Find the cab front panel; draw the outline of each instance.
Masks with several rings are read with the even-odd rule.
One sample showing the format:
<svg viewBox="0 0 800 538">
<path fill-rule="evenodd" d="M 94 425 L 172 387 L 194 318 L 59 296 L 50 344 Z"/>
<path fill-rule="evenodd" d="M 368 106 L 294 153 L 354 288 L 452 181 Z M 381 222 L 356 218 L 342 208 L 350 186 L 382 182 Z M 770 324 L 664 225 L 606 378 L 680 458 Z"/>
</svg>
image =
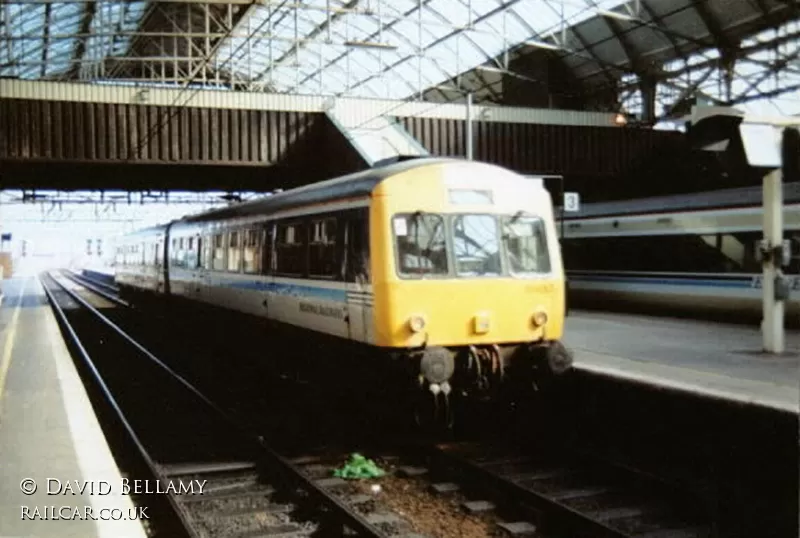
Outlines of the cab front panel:
<svg viewBox="0 0 800 538">
<path fill-rule="evenodd" d="M 519 176 L 487 165 L 483 168 L 472 163 L 468 169 L 459 164 L 413 170 L 385 181 L 373 192 L 370 216 L 373 279 L 376 301 L 375 320 L 377 345 L 398 348 L 416 348 L 422 346 L 460 347 L 474 345 L 511 344 L 562 339 L 564 317 L 564 279 L 549 195 L 544 189 Z"/>
</svg>

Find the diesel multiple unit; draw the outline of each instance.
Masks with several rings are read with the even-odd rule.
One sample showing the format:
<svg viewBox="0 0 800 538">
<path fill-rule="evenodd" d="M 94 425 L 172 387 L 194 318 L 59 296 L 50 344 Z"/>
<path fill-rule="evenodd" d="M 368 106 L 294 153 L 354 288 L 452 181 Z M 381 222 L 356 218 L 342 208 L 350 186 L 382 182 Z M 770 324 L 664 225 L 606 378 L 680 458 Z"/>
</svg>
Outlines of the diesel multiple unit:
<svg viewBox="0 0 800 538">
<path fill-rule="evenodd" d="M 567 370 L 572 358 L 562 343 L 565 311 L 564 276 L 551 199 L 541 182 L 490 164 L 444 159 L 418 159 L 385 166 L 280 193 L 266 198 L 200 214 L 127 235 L 119 250 L 115 281 L 127 296 L 144 294 L 177 297 L 257 317 L 360 347 L 370 362 L 365 368 L 384 369 L 386 364 L 400 365 L 413 385 L 437 397 L 458 389 L 459 394 L 484 393 L 506 386 L 507 381 L 536 379 L 537 371 L 547 376 Z"/>
</svg>

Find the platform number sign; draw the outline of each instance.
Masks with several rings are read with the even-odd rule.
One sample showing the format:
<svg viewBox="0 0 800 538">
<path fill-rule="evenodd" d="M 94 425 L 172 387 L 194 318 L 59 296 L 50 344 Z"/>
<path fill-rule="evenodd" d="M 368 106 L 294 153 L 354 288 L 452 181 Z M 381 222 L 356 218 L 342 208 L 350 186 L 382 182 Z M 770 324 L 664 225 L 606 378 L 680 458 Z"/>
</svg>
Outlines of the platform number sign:
<svg viewBox="0 0 800 538">
<path fill-rule="evenodd" d="M 576 212 L 580 210 L 580 195 L 576 192 L 564 192 L 564 211 L 569 212 Z"/>
</svg>

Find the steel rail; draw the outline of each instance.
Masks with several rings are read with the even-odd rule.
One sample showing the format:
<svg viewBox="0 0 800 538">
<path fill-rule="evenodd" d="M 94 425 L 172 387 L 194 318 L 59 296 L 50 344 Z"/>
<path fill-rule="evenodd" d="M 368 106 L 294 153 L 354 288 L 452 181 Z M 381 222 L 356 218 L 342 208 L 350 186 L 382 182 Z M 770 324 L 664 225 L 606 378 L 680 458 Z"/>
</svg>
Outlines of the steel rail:
<svg viewBox="0 0 800 538">
<path fill-rule="evenodd" d="M 606 522 L 591 515 L 560 502 L 553 496 L 530 489 L 488 469 L 466 457 L 448 452 L 446 447 L 434 446 L 429 448 L 428 455 L 433 463 L 439 467 L 453 469 L 462 475 L 465 481 L 499 492 L 501 496 L 513 501 L 523 510 L 543 511 L 549 525 L 558 526 L 558 533 L 562 531 L 600 538 L 630 538 L 634 535 L 615 528 L 610 524 L 613 519 Z M 670 529 L 676 537 L 684 536 L 683 532 L 689 528 L 688 524 L 682 528 Z M 547 478 L 544 473 L 541 478 Z"/>
<path fill-rule="evenodd" d="M 88 368 L 94 382 L 109 406 L 113 409 L 118 420 L 125 430 L 130 440 L 136 448 L 139 456 L 145 464 L 150 474 L 156 479 L 160 477 L 158 464 L 152 459 L 105 382 L 84 346 L 52 292 L 50 288 L 40 275 L 39 279 L 52 308 L 56 315 L 58 324 L 69 338 L 85 366 Z M 191 538 L 199 538 L 193 531 L 191 526 L 184 516 L 178 505 L 176 499 L 171 495 L 167 495 L 167 499 L 173 516 L 181 522 L 183 528 Z M 58 285 L 74 299 L 86 304 L 83 300 L 69 290 L 54 278 L 48 275 L 51 280 Z"/>
<path fill-rule="evenodd" d="M 242 424 L 210 400 L 187 380 L 168 366 L 75 292 L 67 287 L 53 277 L 49 277 L 72 298 L 154 363 L 159 366 L 173 378 L 212 409 L 224 420 L 258 443 L 265 461 L 274 464 L 263 467 L 267 474 L 271 474 L 285 484 L 289 484 L 306 492 L 310 498 L 331 511 L 334 519 L 358 534 L 367 537 L 382 538 L 386 535 L 360 515 L 352 511 L 342 502 L 309 479 L 295 465 L 268 446 L 263 437 Z M 142 452 L 149 467 L 157 469 L 157 465 L 149 456 L 105 384 L 75 332 L 68 322 L 65 315 L 52 294 L 42 282 L 50 302 L 57 311 L 62 322 L 66 324 L 70 337 L 77 345 L 83 360 L 87 363 L 109 402 L 122 421 L 138 450 Z M 175 506 L 176 513 L 182 513 Z M 185 522 L 183 516 L 178 517 Z M 176 502 L 170 498 L 170 503 Z"/>
</svg>

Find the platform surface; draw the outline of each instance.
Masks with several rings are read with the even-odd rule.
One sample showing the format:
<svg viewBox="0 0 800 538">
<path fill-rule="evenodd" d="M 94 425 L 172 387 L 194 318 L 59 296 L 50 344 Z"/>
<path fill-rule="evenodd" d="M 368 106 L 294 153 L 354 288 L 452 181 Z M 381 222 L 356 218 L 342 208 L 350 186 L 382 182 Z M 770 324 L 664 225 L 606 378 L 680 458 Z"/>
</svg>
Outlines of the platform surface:
<svg viewBox="0 0 800 538">
<path fill-rule="evenodd" d="M 36 277 L 22 277 L 2 281 L 5 298 L 0 314 L 0 465 L 2 472 L 0 483 L 0 537 L 145 538 L 146 534 L 130 498 L 120 493 L 121 477 L 71 357 L 66 347 L 41 285 Z M 31 478 L 39 488 L 31 495 L 22 494 L 21 481 Z M 95 488 L 95 494 L 79 493 L 77 487 L 82 480 Z M 102 494 L 106 489 L 101 483 L 109 483 L 111 494 Z M 64 487 L 69 483 L 73 486 L 74 495 Z M 73 508 L 79 509 L 80 517 L 74 517 Z M 23 507 L 27 507 L 27 517 L 23 517 Z"/>
<path fill-rule="evenodd" d="M 781 356 L 763 355 L 761 335 L 758 327 L 634 314 L 605 313 L 574 310 L 567 318 L 565 341 L 575 354 L 575 365 L 577 369 L 690 392 L 798 413 L 800 407 L 800 331 L 786 331 L 786 353 Z"/>
</svg>

